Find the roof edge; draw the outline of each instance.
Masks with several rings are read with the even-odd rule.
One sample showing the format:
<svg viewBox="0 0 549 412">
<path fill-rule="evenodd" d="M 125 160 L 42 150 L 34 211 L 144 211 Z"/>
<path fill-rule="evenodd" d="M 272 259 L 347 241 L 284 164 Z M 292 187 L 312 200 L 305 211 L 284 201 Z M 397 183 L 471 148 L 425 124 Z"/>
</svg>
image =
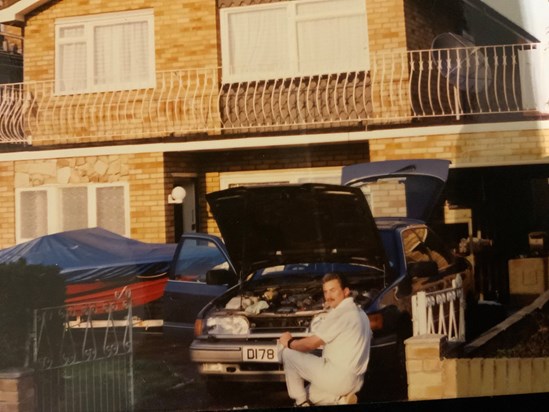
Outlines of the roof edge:
<svg viewBox="0 0 549 412">
<path fill-rule="evenodd" d="M 16 2 L 9 6 L 4 9 L 0 10 L 0 23 L 17 22 L 24 22 L 26 15 L 42 5 L 49 2 L 51 0 L 21 0 Z"/>
</svg>

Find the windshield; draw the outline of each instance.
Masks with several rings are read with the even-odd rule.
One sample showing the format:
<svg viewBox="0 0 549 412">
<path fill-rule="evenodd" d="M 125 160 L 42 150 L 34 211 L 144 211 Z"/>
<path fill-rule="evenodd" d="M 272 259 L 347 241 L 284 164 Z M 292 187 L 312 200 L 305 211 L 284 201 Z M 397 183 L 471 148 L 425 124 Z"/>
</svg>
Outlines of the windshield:
<svg viewBox="0 0 549 412">
<path fill-rule="evenodd" d="M 173 270 L 170 276 L 173 279 L 189 281 L 195 281 L 206 282 L 206 274 L 209 270 L 216 269 L 230 269 L 229 264 L 224 255 L 214 242 L 206 239 L 200 239 L 191 238 L 184 239 L 183 243 L 179 249 Z"/>
</svg>

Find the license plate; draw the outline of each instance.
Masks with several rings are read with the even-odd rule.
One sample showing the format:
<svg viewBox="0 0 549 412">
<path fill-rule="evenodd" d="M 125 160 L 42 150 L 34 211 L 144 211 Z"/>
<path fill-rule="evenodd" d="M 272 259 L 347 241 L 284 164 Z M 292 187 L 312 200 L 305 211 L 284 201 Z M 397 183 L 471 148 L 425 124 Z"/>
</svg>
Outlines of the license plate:
<svg viewBox="0 0 549 412">
<path fill-rule="evenodd" d="M 278 362 L 278 354 L 275 346 L 244 346 L 242 350 L 243 352 L 243 360 L 250 362 Z"/>
</svg>

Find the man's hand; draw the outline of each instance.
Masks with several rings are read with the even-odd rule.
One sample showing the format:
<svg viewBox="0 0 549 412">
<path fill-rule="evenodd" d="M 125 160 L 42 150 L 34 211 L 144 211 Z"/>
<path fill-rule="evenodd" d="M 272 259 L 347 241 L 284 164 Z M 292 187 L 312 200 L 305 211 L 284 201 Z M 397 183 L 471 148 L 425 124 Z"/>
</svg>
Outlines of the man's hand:
<svg viewBox="0 0 549 412">
<path fill-rule="evenodd" d="M 310 336 L 302 338 L 292 341 L 292 345 L 291 349 L 296 350 L 302 352 L 309 352 L 322 346 L 326 343 L 315 335 Z M 278 342 L 286 348 L 288 348 L 288 343 L 292 337 L 291 332 L 284 332 L 279 338 Z"/>
<path fill-rule="evenodd" d="M 288 346 L 288 342 L 292 337 L 291 333 L 289 332 L 284 332 L 280 337 L 279 339 L 279 343 L 283 346 L 287 348 Z"/>
</svg>

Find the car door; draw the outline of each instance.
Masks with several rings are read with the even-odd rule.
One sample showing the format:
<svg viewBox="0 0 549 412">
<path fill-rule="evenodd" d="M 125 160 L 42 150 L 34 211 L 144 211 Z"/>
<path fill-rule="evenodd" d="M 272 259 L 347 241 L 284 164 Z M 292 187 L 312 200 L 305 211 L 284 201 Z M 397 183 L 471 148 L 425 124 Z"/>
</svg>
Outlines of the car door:
<svg viewBox="0 0 549 412">
<path fill-rule="evenodd" d="M 234 274 L 234 268 L 229 259 L 223 241 L 217 236 L 202 234 L 186 234 L 181 237 L 175 252 L 173 260 L 168 273 L 168 280 L 164 289 L 163 324 L 164 333 L 168 335 L 178 335 L 191 338 L 195 320 L 198 313 L 209 301 L 223 293 L 230 284 L 236 283 L 238 277 L 234 276 L 234 281 L 226 284 L 216 285 L 206 283 L 206 274 L 213 269 L 224 269 Z"/>
</svg>

